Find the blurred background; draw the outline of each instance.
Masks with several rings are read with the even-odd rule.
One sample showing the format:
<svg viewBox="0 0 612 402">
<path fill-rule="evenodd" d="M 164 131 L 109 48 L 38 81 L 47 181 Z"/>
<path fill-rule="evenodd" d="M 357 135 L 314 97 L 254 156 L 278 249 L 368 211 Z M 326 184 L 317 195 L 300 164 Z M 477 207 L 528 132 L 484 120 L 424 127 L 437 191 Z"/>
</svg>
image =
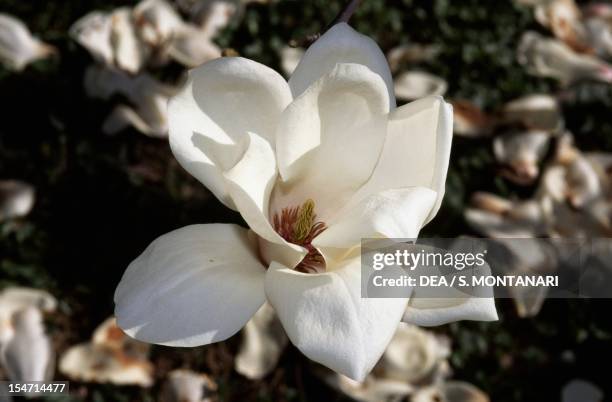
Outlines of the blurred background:
<svg viewBox="0 0 612 402">
<path fill-rule="evenodd" d="M 193 223 L 226 222 L 245 223 L 177 165 L 166 138 L 165 103 L 183 81 L 187 69 L 213 58 L 237 54 L 263 63 L 288 76 L 311 36 L 324 31 L 346 4 L 341 1 L 212 1 L 208 0 L 144 1 L 94 0 L 34 1 L 6 0 L 0 1 L 0 329 L 1 378 L 17 378 L 30 370 L 56 380 L 71 380 L 71 394 L 46 400 L 103 401 L 344 401 L 353 399 L 367 401 L 604 401 L 604 394 L 612 395 L 607 364 L 612 361 L 610 300 L 497 300 L 500 321 L 491 323 L 461 322 L 426 330 L 404 326 L 366 384 L 354 384 L 311 363 L 286 341 L 271 311 L 263 311 L 247 330 L 222 343 L 190 349 L 147 347 L 125 338 L 108 319 L 113 313 L 113 292 L 125 268 L 153 239 L 171 230 Z M 422 231 L 422 236 L 610 237 L 612 150 L 612 4 L 564 0 L 479 1 L 421 0 L 364 0 L 351 20 L 352 27 L 376 40 L 390 60 L 400 104 L 430 94 L 441 94 L 455 105 L 455 132 L 444 203 L 437 217 Z M 32 352 L 17 354 L 11 348 Z"/>
</svg>

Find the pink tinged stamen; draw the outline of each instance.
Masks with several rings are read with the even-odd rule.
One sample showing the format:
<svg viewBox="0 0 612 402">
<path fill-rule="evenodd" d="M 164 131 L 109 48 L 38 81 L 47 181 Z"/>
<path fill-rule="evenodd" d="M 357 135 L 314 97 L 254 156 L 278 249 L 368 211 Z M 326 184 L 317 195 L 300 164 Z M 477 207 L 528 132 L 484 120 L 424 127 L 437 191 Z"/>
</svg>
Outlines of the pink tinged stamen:
<svg viewBox="0 0 612 402">
<path fill-rule="evenodd" d="M 324 258 L 318 250 L 312 245 L 312 241 L 327 228 L 324 222 L 318 222 L 314 213 L 314 202 L 308 199 L 303 205 L 295 207 L 286 207 L 282 209 L 280 213 L 275 213 L 273 219 L 273 226 L 276 232 L 284 239 L 288 242 L 304 247 L 307 251 L 306 255 L 302 260 L 294 269 L 297 271 L 305 273 L 317 273 L 325 271 L 325 262 Z"/>
</svg>

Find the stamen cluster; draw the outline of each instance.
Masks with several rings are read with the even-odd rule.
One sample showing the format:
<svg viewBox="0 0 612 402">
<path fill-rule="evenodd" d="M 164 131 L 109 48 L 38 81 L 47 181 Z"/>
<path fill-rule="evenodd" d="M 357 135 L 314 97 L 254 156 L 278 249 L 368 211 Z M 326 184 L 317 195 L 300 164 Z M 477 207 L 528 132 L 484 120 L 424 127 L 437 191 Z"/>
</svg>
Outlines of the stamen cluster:
<svg viewBox="0 0 612 402">
<path fill-rule="evenodd" d="M 307 273 L 313 273 L 325 271 L 325 262 L 323 257 L 319 251 L 311 244 L 313 239 L 327 228 L 324 222 L 316 222 L 316 215 L 314 212 L 315 205 L 313 200 L 309 199 L 300 206 L 283 208 L 280 213 L 275 214 L 273 220 L 273 225 L 276 232 L 288 242 L 299 245 L 307 249 L 308 253 L 294 270 Z"/>
</svg>

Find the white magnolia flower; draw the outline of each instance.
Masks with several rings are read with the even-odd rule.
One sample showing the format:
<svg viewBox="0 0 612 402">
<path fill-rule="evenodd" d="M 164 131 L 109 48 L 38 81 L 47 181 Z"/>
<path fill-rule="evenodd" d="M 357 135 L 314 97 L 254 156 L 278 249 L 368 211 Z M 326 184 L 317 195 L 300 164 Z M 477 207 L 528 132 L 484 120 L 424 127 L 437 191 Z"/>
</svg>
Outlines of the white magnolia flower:
<svg viewBox="0 0 612 402">
<path fill-rule="evenodd" d="M 0 180 L 0 222 L 6 220 L 26 216 L 31 210 L 35 201 L 35 191 L 34 187 L 27 183 L 16 180 Z"/>
<path fill-rule="evenodd" d="M 217 390 L 217 384 L 211 378 L 204 374 L 197 373 L 189 370 L 180 369 L 170 372 L 162 390 L 160 398 L 160 402 L 206 402 L 210 401 L 209 394 Z"/>
<path fill-rule="evenodd" d="M 148 74 L 142 73 L 134 77 L 125 74 L 119 71 L 110 70 L 103 67 L 92 66 L 87 71 L 85 77 L 85 88 L 89 96 L 108 100 L 113 94 L 119 94 L 125 97 L 130 103 L 117 106 L 103 123 L 102 130 L 107 134 L 114 134 L 123 130 L 127 127 L 132 126 L 144 134 L 153 137 L 166 137 L 168 133 L 167 104 L 170 97 L 178 92 L 174 87 L 160 82 Z"/>
<path fill-rule="evenodd" d="M 250 379 L 261 379 L 271 372 L 276 366 L 281 355 L 288 343 L 288 339 L 283 328 L 281 323 L 273 309 L 268 302 L 264 304 L 247 323 L 243 330 L 243 339 L 235 360 L 235 368 L 237 372 Z"/>
<path fill-rule="evenodd" d="M 571 84 L 581 80 L 589 79 L 612 83 L 612 66 L 591 55 L 577 53 L 560 41 L 550 38 L 546 38 L 535 32 L 529 31 L 524 34 L 518 48 L 518 61 L 525 66 L 530 73 L 538 76 L 555 78 L 565 85 Z"/>
<path fill-rule="evenodd" d="M 445 383 L 424 388 L 418 391 L 411 399 L 412 402 L 489 402 L 490 400 L 488 396 L 482 391 L 473 385 L 462 381 L 450 381 Z"/>
<path fill-rule="evenodd" d="M 441 78 L 426 72 L 418 71 L 407 71 L 398 75 L 394 80 L 394 87 L 395 93 L 398 99 L 407 100 L 413 100 L 429 96 L 438 95 L 444 95 L 448 87 L 447 82 Z"/>
<path fill-rule="evenodd" d="M 39 59 L 47 58 L 52 55 L 56 54 L 56 49 L 52 46 L 41 41 L 32 35 L 27 27 L 23 22 L 11 15 L 0 13 L 0 63 L 13 70 L 19 71 L 23 69 L 30 63 Z"/>
<path fill-rule="evenodd" d="M 111 317 L 103 322 L 94 332 L 91 342 L 79 344 L 70 348 L 62 355 L 59 365 L 59 371 L 73 380 L 100 383 L 112 383 L 118 385 L 136 385 L 147 387 L 153 385 L 153 366 L 148 360 L 148 346 L 126 336 L 121 329 L 117 327 L 115 319 Z"/>
<path fill-rule="evenodd" d="M 503 173 L 509 179 L 518 184 L 529 184 L 536 180 L 540 171 L 539 164 L 547 152 L 550 136 L 548 132 L 536 130 L 530 130 L 532 131 L 520 132 L 513 131 L 496 136 L 493 142 L 493 149 L 497 162 L 503 165 L 505 169 Z"/>
<path fill-rule="evenodd" d="M 194 346 L 224 340 L 239 331 L 267 299 L 277 313 L 290 340 L 308 357 L 354 379 L 363 379 L 381 356 L 402 317 L 417 324 L 435 325 L 459 319 L 497 319 L 493 299 L 451 300 L 441 306 L 422 299 L 369 299 L 360 297 L 360 238 L 374 237 L 413 238 L 438 211 L 443 195 L 450 148 L 453 111 L 439 96 L 426 98 L 396 109 L 390 72 L 383 54 L 372 40 L 355 32 L 346 24 L 337 24 L 309 48 L 288 83 L 275 71 L 244 58 L 220 58 L 192 71 L 186 87 L 169 103 L 170 145 L 180 164 L 209 188 L 226 206 L 238 210 L 252 230 L 226 224 L 191 225 L 159 237 L 128 267 L 115 293 L 117 322 L 130 336 L 149 342 L 174 346 Z"/>
<path fill-rule="evenodd" d="M 54 357 L 50 339 L 46 334 L 41 311 L 36 307 L 30 306 L 14 312 L 11 318 L 13 335 L 0 344 L 0 363 L 6 371 L 11 381 L 47 381 L 51 379 L 53 373 Z"/>
</svg>

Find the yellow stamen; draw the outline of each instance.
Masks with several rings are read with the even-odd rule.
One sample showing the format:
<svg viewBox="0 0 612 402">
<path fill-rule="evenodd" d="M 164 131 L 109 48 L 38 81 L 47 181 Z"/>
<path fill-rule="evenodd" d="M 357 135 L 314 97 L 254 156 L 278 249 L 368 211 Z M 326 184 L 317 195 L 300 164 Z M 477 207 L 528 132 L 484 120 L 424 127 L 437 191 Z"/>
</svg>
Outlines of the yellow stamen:
<svg viewBox="0 0 612 402">
<path fill-rule="evenodd" d="M 301 242 L 307 237 L 310 232 L 314 222 L 315 216 L 314 212 L 315 204 L 312 199 L 307 199 L 302 205 L 299 209 L 297 218 L 294 224 L 293 229 L 294 231 L 293 236 L 296 242 Z"/>
</svg>

